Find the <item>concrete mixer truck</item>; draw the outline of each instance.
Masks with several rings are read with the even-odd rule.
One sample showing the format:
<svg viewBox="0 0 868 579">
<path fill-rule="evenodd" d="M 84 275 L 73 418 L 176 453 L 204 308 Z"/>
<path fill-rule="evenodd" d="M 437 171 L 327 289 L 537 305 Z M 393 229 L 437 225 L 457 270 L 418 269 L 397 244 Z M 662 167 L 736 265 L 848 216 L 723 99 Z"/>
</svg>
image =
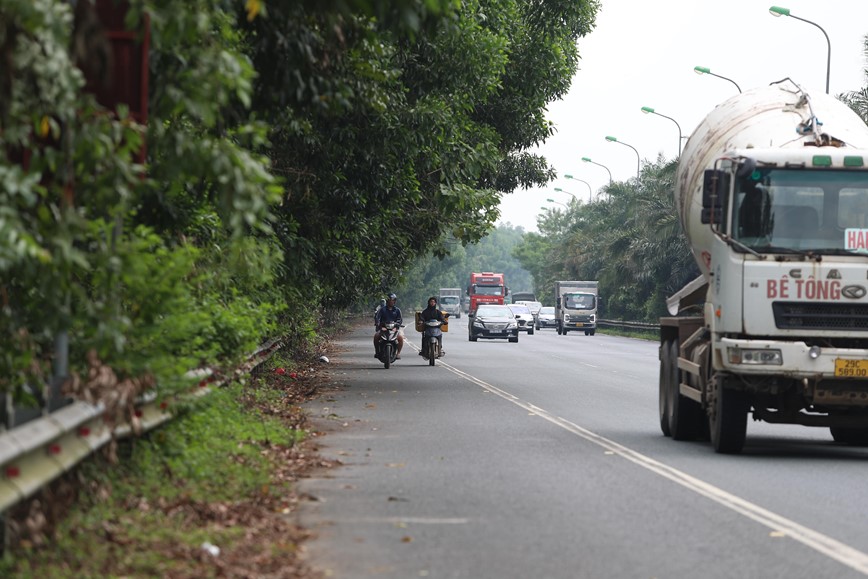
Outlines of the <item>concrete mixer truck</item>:
<svg viewBox="0 0 868 579">
<path fill-rule="evenodd" d="M 696 128 L 685 147 L 676 172 L 675 207 L 702 275 L 667 300 L 670 317 L 661 318 L 659 416 L 662 433 L 675 439 L 710 439 L 716 452 L 739 453 L 746 442 L 747 419 L 830 428 L 831 438 L 842 444 L 868 446 L 868 168 L 868 126 L 844 104 L 825 94 L 808 94 L 790 79 L 739 94 L 717 106 Z"/>
</svg>

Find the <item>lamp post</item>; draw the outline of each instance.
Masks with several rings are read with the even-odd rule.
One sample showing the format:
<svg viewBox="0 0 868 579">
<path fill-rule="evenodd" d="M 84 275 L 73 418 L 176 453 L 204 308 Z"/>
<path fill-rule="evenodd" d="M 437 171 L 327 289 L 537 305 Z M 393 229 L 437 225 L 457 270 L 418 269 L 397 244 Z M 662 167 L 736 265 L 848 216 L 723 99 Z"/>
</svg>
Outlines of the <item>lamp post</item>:
<svg viewBox="0 0 868 579">
<path fill-rule="evenodd" d="M 597 165 L 602 167 L 608 171 L 610 182 L 610 186 L 612 183 L 612 175 L 610 170 L 606 166 L 596 162 L 592 161 L 590 158 L 586 157 L 582 157 L 582 161 Z"/>
<path fill-rule="evenodd" d="M 735 85 L 740 94 L 742 92 L 739 86 L 735 81 L 731 79 L 711 72 L 710 68 L 699 66 L 695 66 L 694 69 L 695 72 L 700 75 L 704 74 L 708 74 L 728 81 Z"/>
<path fill-rule="evenodd" d="M 637 156 L 637 182 L 640 178 L 640 167 L 641 159 L 638 151 L 633 146 L 621 141 L 616 138 L 612 136 L 607 136 L 604 138 L 608 141 L 618 143 L 633 149 Z"/>
<path fill-rule="evenodd" d="M 791 14 L 790 9 L 776 6 L 771 6 L 769 9 L 770 14 L 776 17 L 783 16 L 788 16 L 807 23 L 811 24 L 821 30 L 825 37 L 827 42 L 827 60 L 826 83 L 826 94 L 829 94 L 830 74 L 831 46 L 830 40 L 828 35 L 824 29 L 814 22 L 805 19 Z"/>
<path fill-rule="evenodd" d="M 565 204 L 557 201 L 551 198 L 548 198 L 545 200 L 551 203 L 555 203 L 562 206 L 567 209 L 569 209 L 569 207 Z"/>
<path fill-rule="evenodd" d="M 657 115 L 668 119 L 675 123 L 678 128 L 679 135 L 678 146 L 678 156 L 680 157 L 681 153 L 681 149 L 682 133 L 681 128 L 677 121 L 674 119 L 665 115 L 663 115 L 655 111 L 655 109 L 651 107 L 643 106 L 641 109 L 643 113 L 648 113 Z"/>
<path fill-rule="evenodd" d="M 553 189 L 557 192 L 564 193 L 571 195 L 574 199 L 578 201 L 578 199 L 576 195 L 571 192 L 565 190 L 561 188 L 556 188 Z"/>
<path fill-rule="evenodd" d="M 593 192 L 591 185 L 587 182 L 583 180 L 576 178 L 571 175 L 567 174 L 564 175 L 565 179 L 569 179 L 581 182 L 588 186 L 589 190 L 589 204 L 592 200 Z"/>
</svg>

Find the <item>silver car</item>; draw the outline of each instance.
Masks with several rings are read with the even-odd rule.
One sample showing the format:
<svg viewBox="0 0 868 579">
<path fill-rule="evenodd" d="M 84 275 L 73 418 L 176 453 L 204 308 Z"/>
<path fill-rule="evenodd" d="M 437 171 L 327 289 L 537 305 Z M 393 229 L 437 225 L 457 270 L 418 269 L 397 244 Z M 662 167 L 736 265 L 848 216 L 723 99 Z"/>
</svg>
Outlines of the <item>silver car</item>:
<svg viewBox="0 0 868 579">
<path fill-rule="evenodd" d="M 539 330 L 548 327 L 557 328 L 557 322 L 555 316 L 555 307 L 542 307 L 539 312 L 536 318 L 536 329 Z"/>
<path fill-rule="evenodd" d="M 513 303 L 522 304 L 528 307 L 532 315 L 537 316 L 542 306 L 541 302 L 537 301 L 517 301 Z"/>
</svg>

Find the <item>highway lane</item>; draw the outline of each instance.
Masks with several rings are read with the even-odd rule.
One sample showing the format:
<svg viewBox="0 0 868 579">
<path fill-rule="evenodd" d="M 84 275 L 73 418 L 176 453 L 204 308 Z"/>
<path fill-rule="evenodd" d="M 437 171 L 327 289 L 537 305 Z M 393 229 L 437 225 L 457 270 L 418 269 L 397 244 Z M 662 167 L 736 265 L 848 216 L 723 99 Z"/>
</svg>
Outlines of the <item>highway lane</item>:
<svg viewBox="0 0 868 579">
<path fill-rule="evenodd" d="M 388 372 L 372 356 L 367 327 L 347 337 L 339 354 L 331 355 L 334 376 L 342 383 L 340 390 L 309 407 L 312 414 L 332 417 L 323 452 L 342 460 L 346 465 L 303 484 L 303 490 L 322 500 L 304 506 L 302 520 L 321 535 L 309 545 L 311 560 L 337 577 L 695 577 L 699 570 L 707 577 L 858 577 L 868 573 L 868 522 L 862 477 L 868 452 L 834 445 L 826 430 L 751 423 L 745 452 L 738 456 L 715 455 L 707 443 L 683 443 L 663 437 L 657 424 L 657 343 L 609 336 L 558 335 L 552 330 L 521 336 L 519 343 L 467 341 L 465 324 L 456 320 L 444 341 L 445 363 L 429 369 L 411 350 Z M 408 327 L 407 337 L 417 344 L 419 335 Z"/>
</svg>

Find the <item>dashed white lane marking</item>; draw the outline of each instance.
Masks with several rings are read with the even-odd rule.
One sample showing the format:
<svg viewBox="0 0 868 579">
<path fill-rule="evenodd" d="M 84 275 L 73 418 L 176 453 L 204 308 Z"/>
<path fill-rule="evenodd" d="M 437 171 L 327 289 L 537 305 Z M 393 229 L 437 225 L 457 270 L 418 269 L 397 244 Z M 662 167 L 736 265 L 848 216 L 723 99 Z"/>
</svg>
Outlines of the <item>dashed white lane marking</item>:
<svg viewBox="0 0 868 579">
<path fill-rule="evenodd" d="M 776 535 L 780 533 L 826 556 L 863 574 L 868 576 L 868 555 L 856 549 L 705 482 L 579 426 L 570 421 L 552 414 L 507 392 L 441 361 L 442 366 L 451 372 L 556 425 L 576 435 L 605 449 L 608 453 L 615 454 L 740 514 L 772 530 Z"/>
</svg>

